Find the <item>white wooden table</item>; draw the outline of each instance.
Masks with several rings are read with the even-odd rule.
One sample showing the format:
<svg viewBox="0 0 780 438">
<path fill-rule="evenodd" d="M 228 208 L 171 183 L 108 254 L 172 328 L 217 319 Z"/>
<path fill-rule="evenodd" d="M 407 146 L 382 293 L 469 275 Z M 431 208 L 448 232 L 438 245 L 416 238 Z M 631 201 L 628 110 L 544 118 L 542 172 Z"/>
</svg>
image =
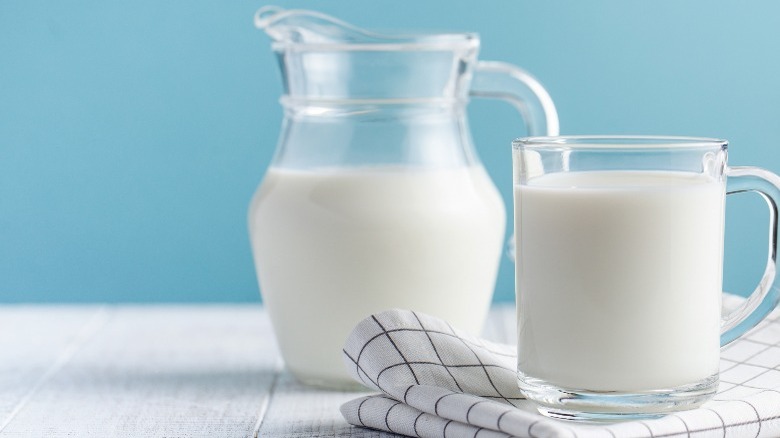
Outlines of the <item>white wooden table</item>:
<svg viewBox="0 0 780 438">
<path fill-rule="evenodd" d="M 260 305 L 192 305 L 72 306 L 0 305 L 0 437 L 320 437 L 387 437 L 392 435 L 352 427 L 343 420 L 338 410 L 340 404 L 361 394 L 318 390 L 301 386 L 285 372 L 272 333 L 269 319 Z M 495 340 L 512 342 L 514 331 L 514 307 L 503 305 L 493 309 L 484 335 Z"/>
</svg>

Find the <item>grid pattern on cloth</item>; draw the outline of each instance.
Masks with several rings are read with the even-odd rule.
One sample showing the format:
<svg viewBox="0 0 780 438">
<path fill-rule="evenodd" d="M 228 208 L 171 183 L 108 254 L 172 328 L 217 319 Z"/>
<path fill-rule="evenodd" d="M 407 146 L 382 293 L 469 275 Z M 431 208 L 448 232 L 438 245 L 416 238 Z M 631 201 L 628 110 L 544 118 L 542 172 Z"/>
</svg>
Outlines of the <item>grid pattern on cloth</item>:
<svg viewBox="0 0 780 438">
<path fill-rule="evenodd" d="M 351 400 L 340 408 L 349 424 L 423 438 L 444 437 L 606 437 L 780 437 L 780 310 L 776 310 L 757 327 L 722 351 L 720 388 L 715 398 L 699 409 L 672 414 L 658 419 L 601 425 L 576 424 L 547 418 L 537 413 L 530 402 L 524 400 L 516 384 L 516 355 L 514 347 L 486 341 L 459 331 L 440 319 L 406 310 L 390 310 L 367 317 L 358 324 L 347 339 L 343 353 L 345 363 L 354 378 L 369 387 L 379 390 L 381 394 Z M 724 299 L 724 306 L 734 307 L 739 298 Z"/>
</svg>

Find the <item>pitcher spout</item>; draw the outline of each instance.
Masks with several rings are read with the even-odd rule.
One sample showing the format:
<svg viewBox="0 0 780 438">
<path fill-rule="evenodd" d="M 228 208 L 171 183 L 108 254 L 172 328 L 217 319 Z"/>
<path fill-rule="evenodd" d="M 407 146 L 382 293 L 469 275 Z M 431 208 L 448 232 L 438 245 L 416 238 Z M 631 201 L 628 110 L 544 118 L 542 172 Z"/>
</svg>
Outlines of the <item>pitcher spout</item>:
<svg viewBox="0 0 780 438">
<path fill-rule="evenodd" d="M 371 32 L 322 13 L 309 10 L 286 9 L 276 6 L 269 6 L 261 7 L 255 14 L 254 23 L 257 28 L 264 31 L 276 42 L 298 44 L 373 43 L 389 42 L 395 38 Z"/>
<path fill-rule="evenodd" d="M 428 47 L 433 43 L 441 48 L 448 45 L 453 51 L 464 44 L 474 46 L 478 45 L 478 35 L 471 33 L 433 34 L 383 34 L 367 30 L 320 12 L 310 10 L 286 9 L 277 6 L 269 5 L 259 9 L 254 16 L 254 23 L 257 28 L 264 31 L 276 42 L 285 44 L 309 44 L 318 45 L 322 44 L 371 45 L 376 49 L 386 49 L 397 50 L 399 45 L 410 46 L 421 45 Z M 381 47 L 384 45 L 395 45 L 391 47 Z"/>
</svg>

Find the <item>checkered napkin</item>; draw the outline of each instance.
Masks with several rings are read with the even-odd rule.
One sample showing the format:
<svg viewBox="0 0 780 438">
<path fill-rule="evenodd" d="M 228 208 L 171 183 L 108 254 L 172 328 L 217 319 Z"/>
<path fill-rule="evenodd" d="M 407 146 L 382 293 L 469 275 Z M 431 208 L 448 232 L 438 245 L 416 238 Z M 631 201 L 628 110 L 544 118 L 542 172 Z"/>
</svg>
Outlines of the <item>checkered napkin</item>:
<svg viewBox="0 0 780 438">
<path fill-rule="evenodd" d="M 343 358 L 353 378 L 382 393 L 346 402 L 340 410 L 350 424 L 416 437 L 613 437 L 780 437 L 780 311 L 776 310 L 754 330 L 722 351 L 721 384 L 715 399 L 695 410 L 671 414 L 658 419 L 601 425 L 588 425 L 549 419 L 537 413 L 529 402 L 524 400 L 516 385 L 516 353 L 514 347 L 489 342 L 469 335 L 434 317 L 405 310 L 390 310 L 367 317 L 355 327 L 345 344 Z"/>
</svg>

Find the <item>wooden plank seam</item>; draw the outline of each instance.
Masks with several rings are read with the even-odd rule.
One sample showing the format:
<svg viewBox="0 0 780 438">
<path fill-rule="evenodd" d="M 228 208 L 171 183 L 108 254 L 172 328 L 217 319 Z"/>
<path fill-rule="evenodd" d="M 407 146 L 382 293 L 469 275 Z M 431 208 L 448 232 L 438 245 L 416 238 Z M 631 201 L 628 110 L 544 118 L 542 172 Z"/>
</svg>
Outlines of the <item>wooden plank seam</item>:
<svg viewBox="0 0 780 438">
<path fill-rule="evenodd" d="M 267 412 L 273 398 L 275 394 L 283 366 L 283 363 L 277 359 L 276 363 L 274 376 L 267 395 L 264 399 L 258 411 L 258 418 L 253 429 L 253 438 L 258 438 Z"/>
<path fill-rule="evenodd" d="M 101 306 L 96 311 L 82 327 L 76 335 L 60 354 L 55 361 L 41 376 L 27 393 L 22 397 L 8 416 L 0 425 L 0 433 L 4 430 L 22 410 L 28 402 L 32 399 L 36 392 L 67 364 L 84 345 L 97 334 L 100 329 L 104 327 L 111 318 L 112 313 L 108 311 L 107 306 Z"/>
</svg>

